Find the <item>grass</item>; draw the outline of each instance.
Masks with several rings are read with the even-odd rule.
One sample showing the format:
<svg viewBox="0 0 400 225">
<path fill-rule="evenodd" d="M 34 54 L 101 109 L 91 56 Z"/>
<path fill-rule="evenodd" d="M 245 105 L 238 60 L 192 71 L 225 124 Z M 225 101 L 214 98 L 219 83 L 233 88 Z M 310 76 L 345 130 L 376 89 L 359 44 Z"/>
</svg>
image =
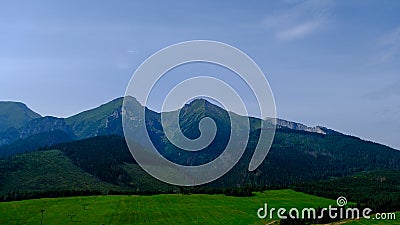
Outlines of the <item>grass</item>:
<svg viewBox="0 0 400 225">
<path fill-rule="evenodd" d="M 131 196 L 124 195 L 118 196 L 99 196 L 40 199 L 0 203 L 0 224 L 40 224 L 41 215 L 40 210 L 45 208 L 43 224 L 160 224 L 257 224 L 266 224 L 272 220 L 261 220 L 256 216 L 257 209 L 268 203 L 268 207 L 285 208 L 296 207 L 300 209 L 306 207 L 325 207 L 330 204 L 335 205 L 336 201 L 289 190 L 258 192 L 254 197 L 235 197 L 220 195 L 177 195 Z"/>
</svg>

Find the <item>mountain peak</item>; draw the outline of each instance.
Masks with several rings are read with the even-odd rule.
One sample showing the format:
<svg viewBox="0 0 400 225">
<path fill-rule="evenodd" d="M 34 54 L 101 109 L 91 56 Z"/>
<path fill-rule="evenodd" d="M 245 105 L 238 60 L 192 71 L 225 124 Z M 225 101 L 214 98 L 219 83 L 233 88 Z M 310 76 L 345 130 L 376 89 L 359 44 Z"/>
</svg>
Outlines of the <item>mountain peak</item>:
<svg viewBox="0 0 400 225">
<path fill-rule="evenodd" d="M 13 105 L 18 106 L 27 107 L 25 103 L 21 102 L 7 101 L 0 101 L 0 104 L 5 105 Z"/>
<path fill-rule="evenodd" d="M 40 118 L 42 116 L 32 110 L 25 104 L 20 102 L 4 101 L 0 101 L 0 132 L 4 131 L 12 127 L 17 128 L 21 127 L 27 123 L 29 121 L 36 118 Z"/>
<path fill-rule="evenodd" d="M 12 109 L 16 109 L 29 110 L 38 115 L 39 116 L 41 116 L 37 113 L 33 112 L 26 104 L 22 102 L 6 101 L 0 101 L 0 105 L 1 109 L 8 109 L 8 108 Z"/>
<path fill-rule="evenodd" d="M 203 106 L 207 103 L 211 104 L 205 99 L 203 98 L 197 98 L 195 99 L 194 99 L 185 105 L 194 106 Z"/>
<path fill-rule="evenodd" d="M 225 110 L 217 103 L 204 98 L 197 98 L 195 99 L 194 99 L 190 102 L 184 105 L 186 106 L 190 106 L 192 108 L 197 108 L 210 109 L 214 109 Z"/>
</svg>

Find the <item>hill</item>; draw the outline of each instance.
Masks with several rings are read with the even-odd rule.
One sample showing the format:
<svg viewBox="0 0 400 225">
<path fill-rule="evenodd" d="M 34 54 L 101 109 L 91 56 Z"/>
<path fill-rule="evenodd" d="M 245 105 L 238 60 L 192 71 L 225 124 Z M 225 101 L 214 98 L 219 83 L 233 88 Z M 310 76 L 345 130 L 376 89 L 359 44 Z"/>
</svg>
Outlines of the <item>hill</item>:
<svg viewBox="0 0 400 225">
<path fill-rule="evenodd" d="M 7 160 L 0 160 L 0 180 L 1 186 L 0 193 L 2 196 L 1 200 L 28 198 L 31 196 L 53 192 L 64 192 L 66 196 L 71 192 L 77 194 L 87 191 L 102 193 L 106 193 L 111 190 L 118 190 L 122 189 L 110 184 L 102 181 L 96 177 L 85 172 L 80 168 L 73 164 L 71 160 L 58 150 L 51 150 L 49 151 L 32 152 L 28 154 L 23 154 L 15 156 Z"/>
</svg>

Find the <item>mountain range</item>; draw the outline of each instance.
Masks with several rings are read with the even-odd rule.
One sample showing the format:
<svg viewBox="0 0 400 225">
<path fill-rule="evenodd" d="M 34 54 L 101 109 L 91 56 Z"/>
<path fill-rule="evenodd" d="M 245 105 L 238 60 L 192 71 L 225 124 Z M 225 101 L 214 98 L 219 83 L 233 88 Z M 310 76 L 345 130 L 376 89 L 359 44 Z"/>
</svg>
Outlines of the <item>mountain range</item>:
<svg viewBox="0 0 400 225">
<path fill-rule="evenodd" d="M 31 110 L 21 103 L 0 102 L 1 116 L 9 120 L 0 120 L 1 133 L 0 160 L 0 195 L 5 199 L 18 199 L 20 195 L 28 197 L 37 193 L 56 193 L 55 196 L 84 191 L 93 191 L 101 193 L 131 191 L 163 193 L 173 191 L 177 188 L 157 180 L 142 170 L 131 155 L 123 137 L 122 122 L 122 110 L 123 98 L 118 98 L 110 102 L 67 118 L 43 117 Z M 224 176 L 206 185 L 207 188 L 219 188 L 268 187 L 283 188 L 306 182 L 313 182 L 351 176 L 363 172 L 389 170 L 400 170 L 400 152 L 389 147 L 344 134 L 324 127 L 310 127 L 297 123 L 280 119 L 274 119 L 277 125 L 275 136 L 271 149 L 266 158 L 256 170 L 248 172 L 248 166 L 260 134 L 260 119 L 251 117 L 239 117 L 250 121 L 250 137 L 245 151 L 239 162 Z M 130 115 L 135 126 L 147 126 L 152 141 L 163 156 L 170 160 L 183 165 L 197 165 L 214 160 L 223 150 L 230 132 L 229 112 L 203 99 L 197 99 L 183 106 L 179 113 L 179 124 L 183 134 L 189 138 L 195 138 L 200 135 L 199 124 L 200 120 L 210 116 L 215 122 L 218 129 L 215 140 L 202 151 L 188 152 L 178 148 L 169 142 L 165 135 L 161 123 L 161 114 L 145 108 L 132 97 L 133 108 L 139 113 L 146 109 L 146 124 L 135 124 L 135 115 Z M 143 134 L 137 133 L 135 138 L 139 144 Z"/>
<path fill-rule="evenodd" d="M 50 116 L 42 116 L 28 108 L 25 104 L 17 102 L 0 102 L 0 156 L 13 155 L 17 153 L 30 151 L 41 146 L 45 146 L 63 142 L 70 140 L 77 140 L 104 135 L 123 135 L 122 124 L 122 110 L 123 98 L 118 98 L 96 108 L 82 112 L 67 118 L 58 118 Z M 318 126 L 314 127 L 309 127 L 302 124 L 281 119 L 274 119 L 278 129 L 287 129 L 325 134 L 333 131 L 326 128 Z M 216 106 L 203 99 L 197 99 L 184 107 L 183 112 L 191 106 L 193 112 L 199 114 L 199 112 L 195 112 L 194 108 L 200 105 L 207 106 L 211 116 L 218 112 L 223 112 L 223 109 Z M 27 146 L 20 144 L 29 140 L 38 139 L 37 136 L 40 136 L 43 144 L 31 146 Z M 139 102 L 134 102 L 140 110 L 142 107 Z M 43 134 L 49 136 L 48 140 L 43 140 Z M 10 152 L 9 148 L 15 150 Z M 35 141 L 28 141 L 31 143 Z"/>
</svg>

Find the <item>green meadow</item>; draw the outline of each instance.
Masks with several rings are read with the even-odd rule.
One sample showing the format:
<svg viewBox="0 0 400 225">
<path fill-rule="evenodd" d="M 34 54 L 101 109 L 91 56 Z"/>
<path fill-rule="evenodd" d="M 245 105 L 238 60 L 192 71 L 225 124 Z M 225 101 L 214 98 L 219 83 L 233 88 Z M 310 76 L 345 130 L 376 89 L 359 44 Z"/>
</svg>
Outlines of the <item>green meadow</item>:
<svg viewBox="0 0 400 225">
<path fill-rule="evenodd" d="M 114 196 L 93 196 L 58 198 L 47 198 L 0 203 L 0 224 L 41 224 L 41 209 L 46 210 L 43 214 L 43 224 L 55 224 L 59 225 L 70 224 L 168 224 L 279 224 L 279 218 L 261 220 L 256 216 L 257 209 L 268 203 L 268 208 L 290 208 L 295 207 L 299 209 L 307 207 L 326 207 L 330 205 L 335 206 L 337 201 L 288 190 L 274 190 L 257 193 L 251 197 L 236 197 L 221 195 L 212 195 L 194 194 L 190 195 L 172 194 L 145 196 L 118 195 Z M 347 224 L 351 225 L 372 224 L 398 224 L 396 220 L 387 220 L 383 221 L 362 219 L 358 220 L 346 220 L 331 224 Z M 397 212 L 396 218 L 400 216 Z"/>
<path fill-rule="evenodd" d="M 257 209 L 268 203 L 268 207 L 285 208 L 295 207 L 299 208 L 308 207 L 325 207 L 330 204 L 335 205 L 336 201 L 289 190 L 279 190 L 257 193 L 252 197 L 234 197 L 222 195 L 207 195 L 195 194 L 191 195 L 173 194 L 146 196 L 93 196 L 83 197 L 49 198 L 0 203 L 0 224 L 40 224 L 41 218 L 40 210 L 44 208 L 43 224 L 168 224 L 266 224 L 274 221 L 278 222 L 278 218 L 261 220 L 256 215 Z"/>
</svg>

